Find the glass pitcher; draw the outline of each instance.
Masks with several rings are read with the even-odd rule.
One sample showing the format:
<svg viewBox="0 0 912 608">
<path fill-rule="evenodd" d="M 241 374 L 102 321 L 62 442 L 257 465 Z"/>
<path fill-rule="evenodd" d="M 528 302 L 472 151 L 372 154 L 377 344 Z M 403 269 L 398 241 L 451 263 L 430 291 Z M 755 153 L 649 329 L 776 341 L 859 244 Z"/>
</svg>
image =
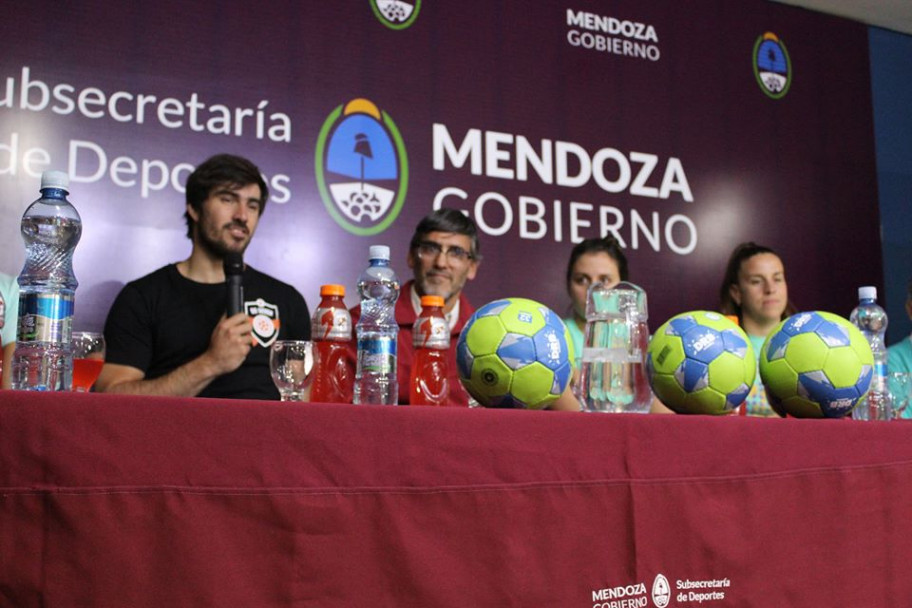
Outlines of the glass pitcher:
<svg viewBox="0 0 912 608">
<path fill-rule="evenodd" d="M 609 288 L 600 282 L 591 285 L 587 293 L 586 324 L 579 382 L 575 392 L 585 411 L 621 413 L 649 413 L 652 394 L 646 374 L 645 359 L 648 344 L 647 301 L 645 290 L 632 283 L 622 282 Z"/>
</svg>

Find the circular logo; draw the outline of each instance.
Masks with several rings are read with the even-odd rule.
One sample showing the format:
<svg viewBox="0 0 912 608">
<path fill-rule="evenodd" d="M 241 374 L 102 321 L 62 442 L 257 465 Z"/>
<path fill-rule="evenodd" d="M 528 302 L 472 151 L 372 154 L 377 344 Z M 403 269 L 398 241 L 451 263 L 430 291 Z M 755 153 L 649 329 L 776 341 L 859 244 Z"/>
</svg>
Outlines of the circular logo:
<svg viewBox="0 0 912 608">
<path fill-rule="evenodd" d="M 398 30 L 406 29 L 413 24 L 417 17 L 421 6 L 421 0 L 414 0 L 410 2 L 402 0 L 370 0 L 371 7 L 375 15 L 383 24 L 391 29 Z"/>
<path fill-rule="evenodd" d="M 652 593 L 651 593 L 653 602 L 657 608 L 666 608 L 670 602 L 671 596 L 671 589 L 668 580 L 664 575 L 660 573 L 656 577 L 652 586 Z"/>
<path fill-rule="evenodd" d="M 254 332 L 262 336 L 270 336 L 274 330 L 274 325 L 272 320 L 264 315 L 256 315 L 253 319 L 252 323 Z"/>
<path fill-rule="evenodd" d="M 492 386 L 496 385 L 498 381 L 498 375 L 492 370 L 488 369 L 483 371 L 481 375 L 481 379 L 483 383 L 487 385 Z"/>
<path fill-rule="evenodd" d="M 767 32 L 758 38 L 754 46 L 753 55 L 753 68 L 758 83 L 765 94 L 774 99 L 779 99 L 785 96 L 791 84 L 792 70 L 789 56 L 784 42 L 771 32 Z"/>
<path fill-rule="evenodd" d="M 408 182 L 408 161 L 403 141 L 397 127 L 388 114 L 366 99 L 355 99 L 342 106 L 338 106 L 326 119 L 318 137 L 315 158 L 316 181 L 326 209 L 337 223 L 350 233 L 365 236 L 381 233 L 396 219 L 404 203 Z"/>
</svg>

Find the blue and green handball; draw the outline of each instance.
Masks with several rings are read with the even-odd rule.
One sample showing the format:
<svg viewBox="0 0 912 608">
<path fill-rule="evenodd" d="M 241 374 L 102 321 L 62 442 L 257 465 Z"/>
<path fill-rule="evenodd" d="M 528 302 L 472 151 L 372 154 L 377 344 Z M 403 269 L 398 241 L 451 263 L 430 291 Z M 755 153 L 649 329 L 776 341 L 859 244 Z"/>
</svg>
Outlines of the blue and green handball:
<svg viewBox="0 0 912 608">
<path fill-rule="evenodd" d="M 863 335 L 851 322 L 836 314 L 820 311 L 796 313 L 778 325 L 767 338 L 761 350 L 759 371 L 771 406 L 778 414 L 806 418 L 838 418 L 848 415 L 870 388 L 873 368 L 873 356 L 869 344 Z"/>
<path fill-rule="evenodd" d="M 480 308 L 471 316 L 461 333 L 456 346 L 458 372 L 463 386 L 478 403 L 486 407 L 541 409 L 548 406 L 564 392 L 571 378 L 572 344 L 568 331 L 559 316 L 543 304 L 525 298 L 507 298 L 491 302 Z"/>
<path fill-rule="evenodd" d="M 738 325 L 721 314 L 709 311 L 691 311 L 674 316 L 657 329 L 648 346 L 646 365 L 653 392 L 668 407 L 678 413 L 723 415 L 730 413 L 744 402 L 756 378 L 757 368 L 755 353 L 747 336 Z"/>
</svg>

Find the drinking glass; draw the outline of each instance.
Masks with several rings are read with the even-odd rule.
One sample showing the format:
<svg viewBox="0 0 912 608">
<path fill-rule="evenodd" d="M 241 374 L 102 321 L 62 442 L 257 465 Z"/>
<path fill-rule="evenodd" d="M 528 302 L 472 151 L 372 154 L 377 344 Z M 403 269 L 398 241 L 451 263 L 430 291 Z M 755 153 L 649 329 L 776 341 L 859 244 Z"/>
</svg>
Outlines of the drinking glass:
<svg viewBox="0 0 912 608">
<path fill-rule="evenodd" d="M 892 398 L 893 418 L 895 420 L 912 418 L 912 410 L 909 409 L 910 398 L 912 398 L 912 374 L 905 372 L 890 372 L 887 376 L 887 386 Z"/>
<path fill-rule="evenodd" d="M 272 378 L 279 392 L 282 401 L 304 401 L 309 387 L 309 379 L 314 363 L 312 342 L 300 340 L 279 340 L 271 345 L 269 359 Z"/>
<path fill-rule="evenodd" d="M 103 334 L 98 332 L 77 331 L 72 333 L 71 343 L 73 354 L 73 367 L 72 390 L 79 392 L 88 392 L 96 380 L 101 371 L 104 362 L 106 346 Z"/>
</svg>

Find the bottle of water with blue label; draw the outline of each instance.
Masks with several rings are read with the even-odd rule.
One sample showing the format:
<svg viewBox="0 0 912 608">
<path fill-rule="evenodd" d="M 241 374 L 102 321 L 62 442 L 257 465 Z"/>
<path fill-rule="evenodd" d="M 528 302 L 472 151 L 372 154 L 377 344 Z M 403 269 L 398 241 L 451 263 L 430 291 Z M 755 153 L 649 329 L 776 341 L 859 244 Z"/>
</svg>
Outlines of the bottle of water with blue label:
<svg viewBox="0 0 912 608">
<path fill-rule="evenodd" d="M 873 286 L 865 286 L 858 289 L 859 305 L 851 312 L 850 321 L 859 328 L 871 346 L 874 362 L 874 367 L 869 391 L 866 397 L 858 403 L 852 413 L 853 420 L 890 420 L 892 416 L 892 400 L 887 385 L 887 355 L 885 337 L 888 321 L 886 311 L 876 303 L 877 289 Z"/>
<path fill-rule="evenodd" d="M 396 405 L 398 400 L 397 363 L 397 342 L 398 326 L 395 319 L 395 305 L 398 298 L 400 286 L 397 276 L 390 266 L 390 252 L 388 246 L 376 245 L 369 248 L 369 265 L 362 273 L 358 281 L 358 288 L 361 300 L 361 314 L 356 326 L 357 348 L 357 363 L 354 394 L 354 404 Z"/>
<path fill-rule="evenodd" d="M 18 279 L 20 290 L 17 337 L 17 343 L 12 362 L 12 388 L 20 390 L 71 390 L 73 366 L 71 340 L 75 290 L 78 284 L 72 269 L 72 257 L 82 231 L 81 217 L 67 199 L 69 180 L 66 172 L 48 171 L 41 176 L 41 197 L 28 207 L 21 220 L 21 232 L 26 246 L 26 261 Z"/>
</svg>

